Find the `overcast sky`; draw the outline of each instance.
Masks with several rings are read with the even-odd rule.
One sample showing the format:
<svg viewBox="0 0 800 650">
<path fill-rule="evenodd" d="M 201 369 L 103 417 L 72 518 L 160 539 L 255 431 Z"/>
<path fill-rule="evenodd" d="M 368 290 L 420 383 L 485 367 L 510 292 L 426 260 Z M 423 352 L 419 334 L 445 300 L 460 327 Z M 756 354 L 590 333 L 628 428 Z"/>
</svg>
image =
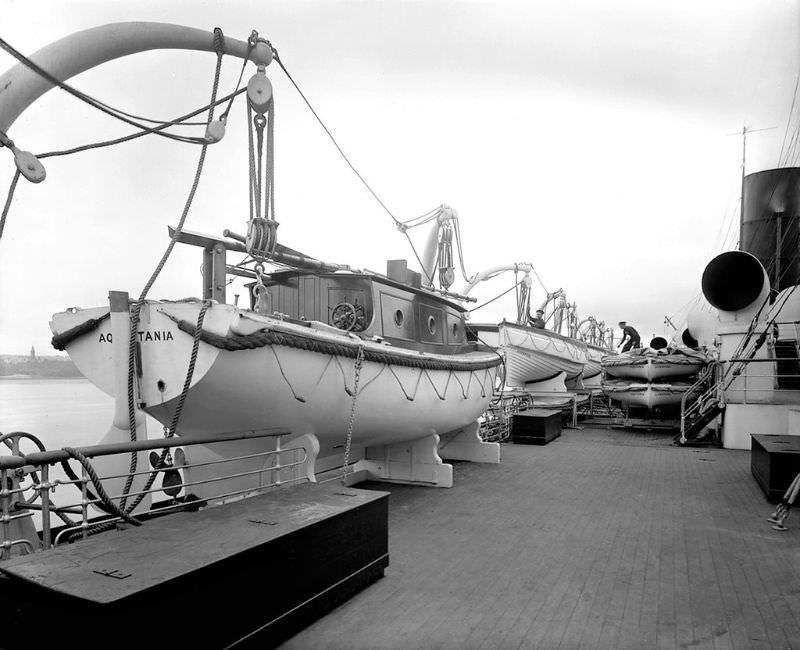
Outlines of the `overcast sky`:
<svg viewBox="0 0 800 650">
<path fill-rule="evenodd" d="M 703 266 L 718 251 L 736 244 L 742 137 L 727 135 L 743 128 L 778 127 L 748 137 L 748 172 L 777 167 L 800 63 L 800 7 L 796 0 L 480 2 L 146 2 L 73 2 L 0 0 L 0 36 L 28 55 L 69 33 L 106 23 L 133 20 L 170 22 L 210 29 L 219 25 L 227 36 L 245 39 L 253 28 L 268 38 L 353 162 L 397 217 L 404 221 L 445 202 L 460 212 L 467 272 L 516 261 L 532 262 L 548 290 L 563 287 L 582 315 L 633 323 L 645 337 L 664 333 L 664 315 L 674 316 L 697 295 Z M 140 293 L 168 241 L 166 226 L 177 223 L 194 174 L 199 148 L 156 138 L 144 138 L 114 148 L 45 161 L 49 177 L 39 186 L 21 180 L 0 248 L 0 353 L 50 353 L 48 318 L 67 307 L 104 305 L 109 289 Z M 276 65 L 268 68 L 276 96 L 276 197 L 280 242 L 323 259 L 384 272 L 386 258 L 413 257 L 405 240 L 343 162 Z M 208 102 L 215 56 L 203 53 L 167 51 L 134 55 L 73 78 L 70 83 L 112 106 L 157 119 L 172 119 Z M 225 227 L 244 233 L 248 213 L 245 115 L 242 103 L 234 107 L 225 140 L 209 149 L 205 172 L 185 228 L 219 235 Z M 43 152 L 124 135 L 128 127 L 54 90 L 25 111 L 8 133 L 21 149 Z M 200 250 L 179 246 L 149 297 L 174 299 L 200 294 Z M 511 296 L 475 313 L 474 322 L 515 317 Z M 511 286 L 512 275 L 479 286 L 475 294 L 483 302 Z M 4 196 L 14 171 L 12 155 L 0 149 L 0 190 Z M 227 58 L 221 88 L 226 93 L 234 87 L 240 63 Z M 13 59 L 0 53 L 0 69 L 11 67 Z M 537 282 L 533 302 L 544 297 Z M 424 233 L 411 233 L 420 246 Z"/>
</svg>

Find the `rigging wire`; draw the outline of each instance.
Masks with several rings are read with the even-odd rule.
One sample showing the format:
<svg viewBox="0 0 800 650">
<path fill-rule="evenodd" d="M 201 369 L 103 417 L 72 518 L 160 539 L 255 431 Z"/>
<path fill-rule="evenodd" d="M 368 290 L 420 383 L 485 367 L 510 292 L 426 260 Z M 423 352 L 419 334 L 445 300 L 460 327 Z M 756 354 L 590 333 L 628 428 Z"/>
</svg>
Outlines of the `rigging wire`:
<svg viewBox="0 0 800 650">
<path fill-rule="evenodd" d="M 110 140 L 87 144 L 65 150 L 47 152 L 40 154 L 36 154 L 36 158 L 43 159 L 51 157 L 70 155 L 88 150 L 112 146 L 152 134 L 147 131 L 139 131 L 128 135 Z M 246 92 L 246 88 L 241 88 L 213 103 L 204 106 L 192 112 L 164 123 L 154 129 L 154 131 L 159 131 L 174 125 L 180 126 L 186 120 L 221 104 L 227 101 L 232 101 L 239 95 Z"/>
<path fill-rule="evenodd" d="M 414 255 L 429 283 L 433 284 L 433 277 L 427 272 L 403 222 L 396 217 L 359 172 L 344 152 L 332 134 L 299 86 L 287 69 L 280 57 L 278 51 L 273 46 L 273 60 L 277 62 L 279 66 L 298 93 L 319 124 L 325 132 L 343 159 L 363 185 L 389 216 L 406 237 Z"/>
<path fill-rule="evenodd" d="M 107 105 L 84 92 L 80 91 L 63 81 L 57 78 L 17 50 L 6 41 L 0 37 L 0 47 L 13 57 L 37 74 L 56 86 L 98 110 L 108 115 L 144 131 L 157 134 L 163 137 L 190 144 L 206 144 L 205 138 L 189 137 L 163 132 L 147 126 L 127 117 L 120 111 Z"/>
<path fill-rule="evenodd" d="M 273 46 L 273 58 L 278 64 L 283 71 L 317 121 L 326 133 L 344 160 L 364 186 L 392 219 L 397 227 L 403 223 L 398 219 L 395 216 L 358 171 L 346 155 L 330 131 L 320 117 L 285 66 L 281 59 L 277 50 Z"/>
<path fill-rule="evenodd" d="M 498 295 L 484 303 L 475 307 L 472 309 L 468 310 L 468 313 L 471 313 L 494 302 L 504 296 L 518 288 L 518 287 L 521 282 L 518 282 L 510 288 Z"/>
<path fill-rule="evenodd" d="M 2 239 L 3 232 L 14 194 L 21 172 L 17 169 L 12 179 L 7 195 L 6 201 L 1 215 L 0 216 L 0 239 Z"/>
<path fill-rule="evenodd" d="M 792 98 L 792 101 L 788 118 L 781 148 L 778 160 L 778 165 L 780 168 L 783 159 L 784 149 L 794 110 L 797 97 L 798 86 L 800 83 L 800 70 L 796 76 L 796 81 Z M 792 139 L 796 136 L 797 130 L 796 130 Z M 787 158 L 788 156 L 788 150 L 787 152 Z"/>
<path fill-rule="evenodd" d="M 82 145 L 69 149 L 36 154 L 37 159 L 70 155 L 76 153 L 110 146 L 133 140 L 151 134 L 156 131 L 167 128 L 171 125 L 176 124 L 201 113 L 212 109 L 216 106 L 227 101 L 229 102 L 228 109 L 236 97 L 247 90 L 246 88 L 238 89 L 237 83 L 237 90 L 221 99 L 161 125 L 150 131 L 140 131 L 115 139 Z M 17 169 L 7 193 L 6 203 L 0 216 L 0 240 L 2 238 L 7 218 L 20 175 Z"/>
</svg>

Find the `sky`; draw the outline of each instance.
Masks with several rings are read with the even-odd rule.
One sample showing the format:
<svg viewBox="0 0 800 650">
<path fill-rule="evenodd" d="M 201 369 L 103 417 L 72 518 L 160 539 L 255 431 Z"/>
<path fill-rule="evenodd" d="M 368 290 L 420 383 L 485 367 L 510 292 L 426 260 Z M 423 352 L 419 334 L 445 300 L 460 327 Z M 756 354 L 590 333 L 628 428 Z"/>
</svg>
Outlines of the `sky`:
<svg viewBox="0 0 800 650">
<path fill-rule="evenodd" d="M 484 1 L 311 1 L 233 2 L 0 0 L 0 36 L 27 55 L 72 32 L 108 23 L 134 20 L 176 23 L 210 30 L 219 25 L 227 36 L 244 40 L 254 28 L 277 48 L 284 63 L 358 170 L 399 220 L 414 218 L 445 202 L 459 212 L 467 273 L 511 262 L 532 262 L 543 285 L 534 281 L 533 303 L 561 287 L 582 316 L 632 323 L 644 336 L 671 334 L 664 316 L 679 322 L 698 295 L 702 268 L 716 253 L 736 246 L 742 150 L 741 128 L 764 129 L 747 137 L 747 173 L 777 167 L 800 68 L 800 3 L 796 0 L 638 0 Z M 20 181 L 0 246 L 0 354 L 50 353 L 50 315 L 71 306 L 105 305 L 109 289 L 139 295 L 168 243 L 167 225 L 177 223 L 193 180 L 199 147 L 148 137 L 111 148 L 45 160 L 48 178 L 38 186 Z M 277 66 L 268 67 L 276 101 L 275 174 L 279 242 L 318 258 L 384 272 L 386 259 L 414 258 L 405 238 L 344 162 Z M 215 57 L 208 53 L 163 51 L 131 55 L 74 77 L 69 83 L 108 104 L 135 114 L 167 120 L 206 104 L 210 95 Z M 233 107 L 225 139 L 210 147 L 200 185 L 185 228 L 217 235 L 225 228 L 244 233 L 248 216 L 246 126 L 243 102 Z M 121 136 L 132 130 L 56 89 L 36 101 L 8 130 L 18 148 L 40 153 Z M 179 245 L 148 297 L 176 299 L 201 294 L 200 250 Z M 471 315 L 475 323 L 515 317 L 514 297 L 510 294 Z M 481 304 L 513 286 L 513 274 L 479 285 L 473 292 Z M 0 192 L 4 196 L 15 169 L 10 151 L 0 148 Z M 226 57 L 220 92 L 233 90 L 241 64 Z M 0 71 L 13 66 L 11 57 L 0 51 Z M 427 233 L 414 230 L 410 235 L 420 248 Z M 246 292 L 238 282 L 229 287 L 229 297 Z"/>
</svg>

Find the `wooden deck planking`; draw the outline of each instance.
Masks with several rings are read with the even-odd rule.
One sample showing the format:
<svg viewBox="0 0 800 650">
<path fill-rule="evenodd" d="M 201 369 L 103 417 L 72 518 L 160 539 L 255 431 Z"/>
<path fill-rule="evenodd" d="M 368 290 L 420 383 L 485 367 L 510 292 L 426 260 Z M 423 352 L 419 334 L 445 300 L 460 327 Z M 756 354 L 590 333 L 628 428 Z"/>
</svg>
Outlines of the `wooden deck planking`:
<svg viewBox="0 0 800 650">
<path fill-rule="evenodd" d="M 764 520 L 772 510 L 749 474 L 749 452 L 674 448 L 668 435 L 617 431 L 565 431 L 561 438 L 544 447 L 504 445 L 502 465 L 457 463 L 453 490 L 374 484 L 390 492 L 390 565 L 384 578 L 286 643 L 284 648 L 687 648 L 800 648 L 800 518 L 788 520 L 789 533 L 773 532 Z"/>
</svg>

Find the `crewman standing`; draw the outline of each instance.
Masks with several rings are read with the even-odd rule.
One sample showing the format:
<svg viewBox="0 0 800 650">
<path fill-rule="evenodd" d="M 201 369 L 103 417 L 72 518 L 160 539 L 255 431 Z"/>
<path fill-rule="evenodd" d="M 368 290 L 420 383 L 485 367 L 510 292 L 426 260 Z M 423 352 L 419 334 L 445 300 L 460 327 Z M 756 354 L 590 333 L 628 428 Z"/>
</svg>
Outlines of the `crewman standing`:
<svg viewBox="0 0 800 650">
<path fill-rule="evenodd" d="M 620 321 L 619 326 L 622 330 L 622 337 L 617 347 L 624 345 L 622 349 L 622 354 L 633 348 L 641 348 L 641 341 L 640 336 L 636 329 L 631 326 L 627 325 L 625 321 Z"/>
</svg>

